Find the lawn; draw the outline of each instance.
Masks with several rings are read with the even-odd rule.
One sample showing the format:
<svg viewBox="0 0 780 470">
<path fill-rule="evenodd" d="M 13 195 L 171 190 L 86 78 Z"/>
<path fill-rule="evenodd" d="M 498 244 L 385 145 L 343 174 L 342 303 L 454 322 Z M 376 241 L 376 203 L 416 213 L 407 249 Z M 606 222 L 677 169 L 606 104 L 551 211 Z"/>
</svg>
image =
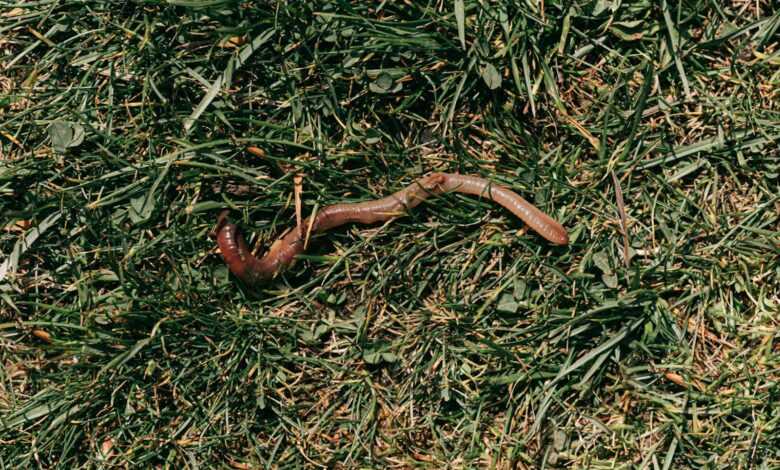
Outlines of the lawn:
<svg viewBox="0 0 780 470">
<path fill-rule="evenodd" d="M 780 468 L 780 7 L 772 0 L 291 1 L 185 0 L 0 0 L 0 468 L 443 468 Z M 557 247 L 530 231 L 508 211 L 480 197 L 445 194 L 388 223 L 344 226 L 312 237 L 309 248 L 291 268 L 262 286 L 246 286 L 229 273 L 210 235 L 223 208 L 261 251 L 303 216 L 335 203 L 379 199 L 434 171 L 480 175 L 510 187 L 566 226 L 571 244 Z"/>
</svg>

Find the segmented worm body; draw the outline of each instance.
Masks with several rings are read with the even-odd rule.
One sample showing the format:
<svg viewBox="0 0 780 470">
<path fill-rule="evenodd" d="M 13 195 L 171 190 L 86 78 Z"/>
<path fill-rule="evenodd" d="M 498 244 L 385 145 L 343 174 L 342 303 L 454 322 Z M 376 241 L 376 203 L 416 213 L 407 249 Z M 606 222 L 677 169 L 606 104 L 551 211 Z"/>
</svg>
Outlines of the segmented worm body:
<svg viewBox="0 0 780 470">
<path fill-rule="evenodd" d="M 255 257 L 241 236 L 236 225 L 227 221 L 227 210 L 221 214 L 217 229 L 217 242 L 221 253 L 231 272 L 248 284 L 256 284 L 272 278 L 293 262 L 296 256 L 302 252 L 309 233 L 317 233 L 351 222 L 370 224 L 385 221 L 403 214 L 421 203 L 431 195 L 449 192 L 457 192 L 485 197 L 505 207 L 547 240 L 558 245 L 567 245 L 569 236 L 563 226 L 510 189 L 476 176 L 442 173 L 433 173 L 418 180 L 407 187 L 385 198 L 366 202 L 337 204 L 325 207 L 312 218 L 307 218 L 302 225 L 291 230 L 274 242 L 266 254 L 260 259 Z"/>
</svg>

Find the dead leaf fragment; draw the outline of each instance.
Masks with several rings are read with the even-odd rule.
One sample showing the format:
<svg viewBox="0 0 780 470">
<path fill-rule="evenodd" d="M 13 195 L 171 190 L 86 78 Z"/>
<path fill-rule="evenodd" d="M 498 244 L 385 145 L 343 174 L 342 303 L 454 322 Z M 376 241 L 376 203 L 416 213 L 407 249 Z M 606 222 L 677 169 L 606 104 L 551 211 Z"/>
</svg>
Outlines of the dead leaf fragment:
<svg viewBox="0 0 780 470">
<path fill-rule="evenodd" d="M 253 146 L 251 146 L 246 148 L 247 152 L 259 157 L 265 157 L 266 155 L 265 151 L 260 148 Z"/>
<path fill-rule="evenodd" d="M 38 329 L 33 329 L 32 332 L 33 336 L 34 336 L 43 341 L 47 343 L 51 343 L 52 342 L 50 334 L 44 330 Z"/>
</svg>

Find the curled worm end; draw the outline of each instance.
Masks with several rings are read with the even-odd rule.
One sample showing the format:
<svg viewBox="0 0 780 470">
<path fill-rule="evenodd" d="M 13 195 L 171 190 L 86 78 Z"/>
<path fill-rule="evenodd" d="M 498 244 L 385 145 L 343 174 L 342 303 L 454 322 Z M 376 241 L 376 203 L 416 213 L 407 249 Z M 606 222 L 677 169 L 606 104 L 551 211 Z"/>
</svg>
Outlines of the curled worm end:
<svg viewBox="0 0 780 470">
<path fill-rule="evenodd" d="M 254 257 L 235 224 L 229 222 L 228 217 L 229 211 L 225 210 L 220 213 L 215 231 L 217 243 L 220 250 L 221 255 L 231 272 L 247 284 L 254 285 L 273 276 L 273 273 L 263 271 L 261 262 Z"/>
</svg>

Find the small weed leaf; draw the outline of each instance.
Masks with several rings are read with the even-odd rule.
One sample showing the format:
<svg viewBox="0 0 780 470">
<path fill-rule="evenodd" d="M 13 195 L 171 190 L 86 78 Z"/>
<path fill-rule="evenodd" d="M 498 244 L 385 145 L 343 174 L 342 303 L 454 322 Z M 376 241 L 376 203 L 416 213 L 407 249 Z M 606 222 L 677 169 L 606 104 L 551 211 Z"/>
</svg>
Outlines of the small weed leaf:
<svg viewBox="0 0 780 470">
<path fill-rule="evenodd" d="M 374 81 L 369 84 L 369 88 L 372 92 L 380 94 L 385 94 L 391 91 L 394 82 L 392 77 L 388 73 L 382 72 L 377 77 Z"/>
<path fill-rule="evenodd" d="M 130 200 L 130 206 L 128 212 L 131 219 L 134 224 L 142 223 L 148 220 L 152 213 L 154 207 L 154 203 L 147 203 L 147 199 L 144 195 Z"/>
<path fill-rule="evenodd" d="M 68 148 L 76 147 L 82 143 L 84 139 L 84 128 L 80 124 L 64 121 L 53 121 L 48 128 L 49 135 L 54 149 L 59 154 L 65 153 Z"/>
<path fill-rule="evenodd" d="M 481 74 L 483 79 L 488 87 L 492 90 L 496 89 L 500 87 L 502 82 L 502 78 L 495 66 L 488 62 L 482 69 Z"/>
</svg>

